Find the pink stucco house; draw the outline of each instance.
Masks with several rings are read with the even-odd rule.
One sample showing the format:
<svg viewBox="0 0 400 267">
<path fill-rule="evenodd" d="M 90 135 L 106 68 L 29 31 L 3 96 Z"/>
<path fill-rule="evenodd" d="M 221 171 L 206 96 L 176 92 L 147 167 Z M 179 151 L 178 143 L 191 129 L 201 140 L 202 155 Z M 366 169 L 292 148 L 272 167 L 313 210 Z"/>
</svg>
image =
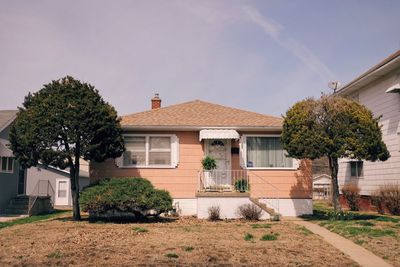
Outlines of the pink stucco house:
<svg viewBox="0 0 400 267">
<path fill-rule="evenodd" d="M 148 179 L 158 188 L 169 190 L 174 200 L 174 204 L 181 215 L 195 215 L 200 218 L 206 218 L 210 206 L 220 206 L 221 216 L 225 218 L 237 218 L 237 206 L 247 203 L 254 203 L 264 210 L 263 218 L 268 218 L 271 214 L 278 213 L 284 216 L 295 216 L 312 213 L 312 180 L 308 161 L 299 161 L 286 157 L 280 139 L 282 127 L 282 118 L 265 115 L 197 100 L 161 108 L 161 99 L 156 95 L 151 101 L 151 110 L 123 116 L 121 122 L 124 132 L 126 151 L 122 157 L 105 161 L 101 163 L 91 162 L 90 177 L 92 181 L 108 177 L 143 177 Z M 203 171 L 201 160 L 208 155 L 216 159 L 218 169 L 211 171 Z M 250 184 L 245 188 L 238 186 L 240 184 Z"/>
</svg>

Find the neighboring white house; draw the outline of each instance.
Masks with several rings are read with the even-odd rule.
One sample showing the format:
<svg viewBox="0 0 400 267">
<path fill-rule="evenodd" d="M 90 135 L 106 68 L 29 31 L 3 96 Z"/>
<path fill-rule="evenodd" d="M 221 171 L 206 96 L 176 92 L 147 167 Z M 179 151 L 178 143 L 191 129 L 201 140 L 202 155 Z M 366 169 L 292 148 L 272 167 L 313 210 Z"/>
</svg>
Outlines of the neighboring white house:
<svg viewBox="0 0 400 267">
<path fill-rule="evenodd" d="M 380 121 L 382 126 L 383 140 L 386 144 L 391 156 L 386 162 L 379 162 L 357 161 L 346 159 L 340 160 L 338 177 L 340 188 L 344 183 L 353 182 L 358 183 L 362 195 L 371 195 L 379 186 L 389 184 L 400 184 L 400 126 L 399 128 L 400 115 L 400 50 L 399 50 L 370 69 L 349 83 L 335 94 L 353 99 L 364 105 L 370 109 L 376 117 L 381 116 Z"/>
<path fill-rule="evenodd" d="M 327 174 L 321 174 L 319 175 L 313 176 L 313 199 L 330 199 L 331 193 L 331 176 Z"/>
</svg>

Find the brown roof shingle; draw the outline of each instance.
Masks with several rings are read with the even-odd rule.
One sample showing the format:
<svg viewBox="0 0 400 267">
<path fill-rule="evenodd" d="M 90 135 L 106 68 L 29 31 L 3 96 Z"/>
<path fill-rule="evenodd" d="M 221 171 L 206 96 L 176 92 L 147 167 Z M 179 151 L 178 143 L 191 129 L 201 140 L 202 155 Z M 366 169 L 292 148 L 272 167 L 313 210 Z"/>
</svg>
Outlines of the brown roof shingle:
<svg viewBox="0 0 400 267">
<path fill-rule="evenodd" d="M 121 126 L 184 126 L 207 127 L 280 127 L 282 124 L 282 118 L 270 116 L 220 105 L 198 100 L 197 100 L 153 110 L 122 116 Z"/>
<path fill-rule="evenodd" d="M 0 110 L 0 129 L 2 129 L 11 122 L 11 121 L 16 115 L 18 111 L 19 110 Z"/>
</svg>

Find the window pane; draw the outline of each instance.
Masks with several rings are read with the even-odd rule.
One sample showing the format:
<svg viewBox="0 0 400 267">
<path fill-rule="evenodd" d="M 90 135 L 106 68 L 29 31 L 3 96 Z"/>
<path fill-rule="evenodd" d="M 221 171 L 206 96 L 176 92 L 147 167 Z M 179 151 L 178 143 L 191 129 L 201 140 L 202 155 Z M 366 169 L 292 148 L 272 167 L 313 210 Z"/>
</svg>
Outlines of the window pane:
<svg viewBox="0 0 400 267">
<path fill-rule="evenodd" d="M 357 167 L 355 162 L 350 162 L 350 168 L 351 176 L 354 177 L 358 174 L 357 173 L 356 167 Z"/>
<path fill-rule="evenodd" d="M 124 153 L 124 166 L 135 165 L 140 166 L 144 166 L 145 164 L 145 152 L 131 151 L 127 151 L 125 152 Z"/>
<path fill-rule="evenodd" d="M 13 159 L 14 158 L 10 157 L 8 159 L 8 171 L 12 171 L 13 169 Z"/>
<path fill-rule="evenodd" d="M 284 151 L 279 137 L 247 137 L 247 167 L 292 167 L 293 163 L 292 159 L 285 156 L 286 152 Z"/>
<path fill-rule="evenodd" d="M 63 181 L 59 181 L 58 196 L 58 197 L 63 198 L 67 197 L 67 182 Z"/>
<path fill-rule="evenodd" d="M 171 153 L 169 152 L 149 152 L 149 164 L 152 165 L 170 165 L 171 163 Z"/>
<path fill-rule="evenodd" d="M 2 167 L 2 171 L 7 171 L 7 158 L 5 157 L 1 157 Z"/>
<path fill-rule="evenodd" d="M 145 149 L 145 137 L 139 136 L 141 137 L 125 137 L 125 142 L 126 150 L 130 151 L 135 150 L 140 150 L 144 151 Z"/>
<path fill-rule="evenodd" d="M 168 149 L 168 151 L 171 147 L 171 138 L 169 137 L 150 137 L 150 145 L 149 149 L 151 150 L 160 149 Z"/>
<path fill-rule="evenodd" d="M 362 177 L 363 175 L 363 161 L 359 161 L 358 163 L 357 161 L 357 165 L 358 177 Z"/>
</svg>

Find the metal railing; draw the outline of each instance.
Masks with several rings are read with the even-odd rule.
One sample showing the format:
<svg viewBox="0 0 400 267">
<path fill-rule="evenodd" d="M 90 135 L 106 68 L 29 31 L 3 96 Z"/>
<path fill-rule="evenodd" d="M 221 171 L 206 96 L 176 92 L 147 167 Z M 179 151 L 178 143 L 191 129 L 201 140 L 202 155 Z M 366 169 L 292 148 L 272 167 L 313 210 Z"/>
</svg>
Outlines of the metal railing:
<svg viewBox="0 0 400 267">
<path fill-rule="evenodd" d="M 267 191 L 265 199 L 263 196 L 264 203 L 269 207 L 272 208 L 279 214 L 280 207 L 279 198 L 281 195 L 281 191 L 278 187 L 271 183 L 266 180 L 265 177 L 258 175 L 256 171 L 244 170 L 226 170 L 222 171 L 218 170 L 214 170 L 208 171 L 204 170 L 198 172 L 198 192 L 249 192 L 251 188 L 250 181 L 250 175 L 259 179 L 263 181 L 261 182 L 271 188 Z"/>
<path fill-rule="evenodd" d="M 55 192 L 49 180 L 39 180 L 36 184 L 33 190 L 29 195 L 28 215 L 29 214 L 31 214 L 31 211 L 38 198 L 39 197 L 43 196 L 50 197 L 50 201 L 53 206 L 54 202 Z"/>
<path fill-rule="evenodd" d="M 247 192 L 250 190 L 249 177 L 246 170 L 204 170 L 198 172 L 198 192 L 232 192 L 234 191 L 239 192 Z"/>
</svg>

